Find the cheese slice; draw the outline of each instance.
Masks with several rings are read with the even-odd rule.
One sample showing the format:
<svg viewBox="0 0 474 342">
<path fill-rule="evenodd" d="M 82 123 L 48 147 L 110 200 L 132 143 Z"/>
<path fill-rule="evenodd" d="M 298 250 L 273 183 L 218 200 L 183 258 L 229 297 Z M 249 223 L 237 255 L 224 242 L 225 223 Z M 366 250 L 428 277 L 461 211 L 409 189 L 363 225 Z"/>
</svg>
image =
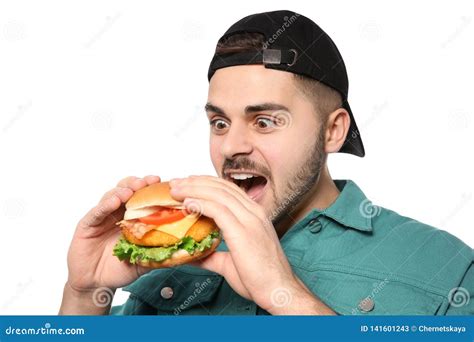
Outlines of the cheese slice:
<svg viewBox="0 0 474 342">
<path fill-rule="evenodd" d="M 191 226 L 195 224 L 199 218 L 199 215 L 191 215 L 186 216 L 181 220 L 166 224 L 161 225 L 155 229 L 169 234 L 174 236 L 179 239 L 183 238 Z"/>
</svg>

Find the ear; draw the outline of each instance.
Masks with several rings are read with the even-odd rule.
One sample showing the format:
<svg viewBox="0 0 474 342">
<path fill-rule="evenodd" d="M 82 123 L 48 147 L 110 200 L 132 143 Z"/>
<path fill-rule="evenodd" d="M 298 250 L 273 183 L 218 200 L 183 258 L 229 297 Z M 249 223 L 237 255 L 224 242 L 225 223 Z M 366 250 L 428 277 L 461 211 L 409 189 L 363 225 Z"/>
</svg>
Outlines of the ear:
<svg viewBox="0 0 474 342">
<path fill-rule="evenodd" d="M 327 121 L 325 140 L 325 153 L 333 153 L 338 152 L 344 143 L 347 134 L 350 126 L 350 117 L 348 112 L 343 108 L 339 108 L 333 112 L 329 114 Z"/>
</svg>

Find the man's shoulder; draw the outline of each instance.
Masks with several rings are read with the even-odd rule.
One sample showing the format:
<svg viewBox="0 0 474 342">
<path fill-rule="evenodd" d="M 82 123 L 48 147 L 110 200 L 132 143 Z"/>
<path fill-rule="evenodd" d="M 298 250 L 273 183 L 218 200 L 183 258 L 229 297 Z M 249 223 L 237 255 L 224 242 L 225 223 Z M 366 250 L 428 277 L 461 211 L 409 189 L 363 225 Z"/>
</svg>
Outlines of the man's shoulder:
<svg viewBox="0 0 474 342">
<path fill-rule="evenodd" d="M 473 259 L 472 249 L 460 240 L 447 232 L 382 207 L 377 207 L 370 211 L 366 226 L 371 229 L 350 229 L 346 227 L 327 231 L 327 248 L 322 250 L 323 246 L 310 255 L 317 256 L 324 255 L 314 262 L 308 258 L 301 261 L 294 261 L 298 265 L 297 270 L 305 282 L 322 300 L 339 313 L 344 314 L 353 314 L 368 313 L 376 315 L 392 314 L 422 314 L 426 315 L 445 314 L 450 306 L 451 298 L 466 276 Z M 468 288 L 472 282 L 465 282 Z M 473 288 L 467 289 L 472 294 Z"/>
<path fill-rule="evenodd" d="M 385 266 L 392 270 L 401 277 L 412 278 L 421 284 L 442 290 L 456 286 L 460 281 L 473 261 L 473 249 L 453 235 L 443 230 L 409 217 L 401 215 L 392 210 L 380 207 L 372 219 L 374 256 L 384 261 Z"/>
<path fill-rule="evenodd" d="M 442 229 L 419 221 L 415 219 L 402 215 L 392 210 L 378 206 L 377 212 L 372 218 L 372 225 L 374 233 L 384 239 L 389 236 L 393 237 L 398 236 L 395 240 L 401 243 L 408 243 L 412 240 L 418 247 L 421 242 L 425 248 L 430 248 L 446 250 L 455 250 L 468 251 L 469 258 L 472 258 L 471 249 L 469 246 L 457 237 Z M 392 244 L 395 241 L 391 240 Z"/>
</svg>

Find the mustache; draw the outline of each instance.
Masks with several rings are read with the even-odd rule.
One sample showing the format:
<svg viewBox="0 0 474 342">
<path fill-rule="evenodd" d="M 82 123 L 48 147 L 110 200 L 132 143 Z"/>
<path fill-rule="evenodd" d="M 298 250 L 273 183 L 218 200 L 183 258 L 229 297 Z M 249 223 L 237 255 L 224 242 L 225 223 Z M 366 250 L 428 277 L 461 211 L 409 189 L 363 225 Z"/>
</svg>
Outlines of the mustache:
<svg viewBox="0 0 474 342">
<path fill-rule="evenodd" d="M 258 164 L 252 160 L 243 156 L 242 158 L 236 159 L 230 160 L 232 159 L 226 159 L 223 164 L 222 171 L 222 176 L 226 170 L 233 169 L 244 169 L 254 171 L 262 175 L 266 178 L 270 180 L 271 179 L 271 175 L 268 169 L 263 166 Z"/>
</svg>

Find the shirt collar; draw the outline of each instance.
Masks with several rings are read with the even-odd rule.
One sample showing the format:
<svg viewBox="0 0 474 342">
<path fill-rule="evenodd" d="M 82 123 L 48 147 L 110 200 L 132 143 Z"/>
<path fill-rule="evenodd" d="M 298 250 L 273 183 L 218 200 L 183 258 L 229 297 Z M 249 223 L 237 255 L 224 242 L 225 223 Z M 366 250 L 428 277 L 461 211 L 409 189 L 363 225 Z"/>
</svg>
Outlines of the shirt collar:
<svg viewBox="0 0 474 342">
<path fill-rule="evenodd" d="M 352 180 L 334 180 L 335 183 L 340 192 L 339 196 L 337 198 L 329 207 L 322 211 L 314 210 L 317 212 L 330 218 L 347 227 L 366 232 L 370 232 L 373 230 L 372 223 L 372 217 L 377 209 L 367 198 L 359 187 Z"/>
</svg>

